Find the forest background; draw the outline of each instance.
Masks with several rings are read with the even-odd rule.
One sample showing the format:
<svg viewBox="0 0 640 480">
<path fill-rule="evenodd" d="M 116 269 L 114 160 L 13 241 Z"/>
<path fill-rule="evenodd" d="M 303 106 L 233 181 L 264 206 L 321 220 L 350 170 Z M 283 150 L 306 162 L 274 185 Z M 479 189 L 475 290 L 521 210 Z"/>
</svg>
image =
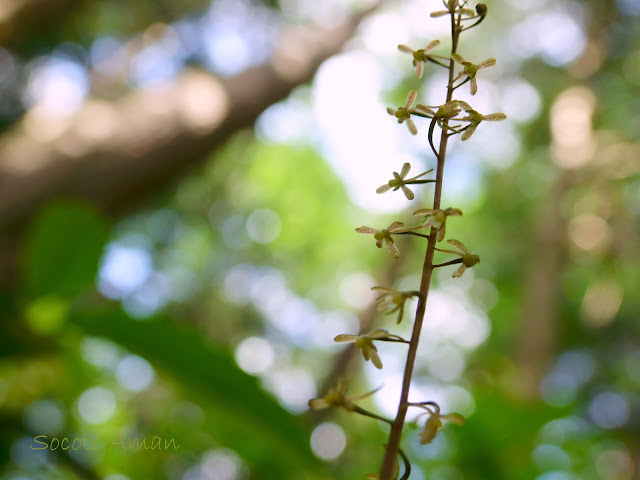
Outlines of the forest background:
<svg viewBox="0 0 640 480">
<path fill-rule="evenodd" d="M 358 479 L 379 467 L 387 432 L 380 425 L 336 411 L 308 413 L 307 401 L 346 377 L 354 394 L 385 385 L 366 405 L 389 416 L 395 412 L 404 357 L 402 345 L 382 345 L 383 372 L 364 362 L 355 349 L 333 343 L 334 335 L 391 327 L 394 318 L 377 314 L 371 285 L 415 288 L 424 245 L 403 237 L 397 262 L 353 231 L 356 226 L 385 226 L 407 210 L 427 207 L 419 195 L 411 204 L 399 193 L 374 193 L 406 161 L 419 172 L 435 166 L 423 132 L 415 138 L 386 114 L 384 107 L 402 105 L 407 91 L 422 85 L 420 102 L 433 106 L 442 102 L 444 73 L 428 67 L 420 85 L 407 56 L 397 52 L 398 43 L 420 47 L 437 38 L 446 43 L 448 22 L 428 19 L 443 4 L 435 0 L 387 1 L 240 0 L 186 1 L 5 0 L 0 7 L 0 479 L 189 479 Z M 461 52 L 469 59 L 497 58 L 499 63 L 479 79 L 481 95 L 471 104 L 481 112 L 506 112 L 508 121 L 480 127 L 470 142 L 453 142 L 447 162 L 443 204 L 463 209 L 464 221 L 451 221 L 447 231 L 481 255 L 482 262 L 459 279 L 450 279 L 455 266 L 438 270 L 429 302 L 414 386 L 423 395 L 468 418 L 466 427 L 446 427 L 430 445 L 420 446 L 417 433 L 407 432 L 404 445 L 414 461 L 413 480 L 631 480 L 640 478 L 640 248 L 640 4 L 635 0 L 490 0 L 488 19 L 462 39 Z M 35 436 L 92 438 L 94 448 L 33 450 Z M 175 440 L 180 449 L 126 450 L 116 442 L 157 437 Z"/>
</svg>

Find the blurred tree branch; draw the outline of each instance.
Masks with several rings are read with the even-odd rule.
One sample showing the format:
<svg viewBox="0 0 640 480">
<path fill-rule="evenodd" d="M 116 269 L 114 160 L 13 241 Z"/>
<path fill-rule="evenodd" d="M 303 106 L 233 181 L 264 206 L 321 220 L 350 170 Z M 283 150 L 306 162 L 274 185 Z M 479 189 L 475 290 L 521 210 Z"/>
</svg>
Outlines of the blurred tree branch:
<svg viewBox="0 0 640 480">
<path fill-rule="evenodd" d="M 70 12 L 74 10 L 84 2 L 84 0 L 1 0 L 0 5 L 0 46 L 14 46 L 26 39 L 35 32 L 39 32 L 43 29 L 51 29 L 57 25 L 58 21 L 68 17 Z"/>
<path fill-rule="evenodd" d="M 203 161 L 209 153 L 242 128 L 250 128 L 263 110 L 287 96 L 295 87 L 309 81 L 323 61 L 337 53 L 352 36 L 362 19 L 375 9 L 377 5 L 330 29 L 308 26 L 293 26 L 283 30 L 278 47 L 268 62 L 230 78 L 221 79 L 207 73 L 193 70 L 184 71 L 173 84 L 132 93 L 112 103 L 93 99 L 88 101 L 73 117 L 62 118 L 34 109 L 26 113 L 22 120 L 0 140 L 0 229 L 10 233 L 0 240 L 0 248 L 6 258 L 0 258 L 0 277 L 6 277 L 14 261 L 12 253 L 16 230 L 26 223 L 41 204 L 57 196 L 72 196 L 86 199 L 112 215 L 126 211 L 155 192 L 174 182 L 189 170 Z"/>
</svg>

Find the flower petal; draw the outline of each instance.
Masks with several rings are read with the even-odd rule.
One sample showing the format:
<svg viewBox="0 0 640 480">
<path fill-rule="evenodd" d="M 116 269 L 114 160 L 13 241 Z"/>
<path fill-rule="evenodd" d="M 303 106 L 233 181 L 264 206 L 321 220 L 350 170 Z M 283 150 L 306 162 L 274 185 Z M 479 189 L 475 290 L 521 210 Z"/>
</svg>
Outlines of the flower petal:
<svg viewBox="0 0 640 480">
<path fill-rule="evenodd" d="M 417 104 L 415 108 L 417 110 L 423 113 L 433 116 L 436 114 L 433 110 L 421 104 Z"/>
<path fill-rule="evenodd" d="M 388 338 L 390 333 L 386 330 L 377 328 L 365 336 L 372 339 L 373 340 L 377 339 Z"/>
<path fill-rule="evenodd" d="M 402 190 L 408 200 L 413 200 L 414 198 L 414 194 L 406 185 L 402 184 L 401 187 Z"/>
<path fill-rule="evenodd" d="M 424 69 L 424 63 L 421 61 L 420 61 L 416 63 L 415 75 L 417 79 L 421 79 L 423 75 Z"/>
<path fill-rule="evenodd" d="M 398 50 L 404 53 L 411 54 L 415 53 L 414 52 L 414 50 L 410 47 L 406 45 L 401 44 L 399 45 L 398 46 Z"/>
<path fill-rule="evenodd" d="M 422 215 L 429 215 L 433 213 L 435 211 L 432 209 L 428 209 L 425 208 L 417 210 L 411 214 L 415 216 Z"/>
<path fill-rule="evenodd" d="M 461 210 L 457 208 L 448 207 L 445 211 L 445 215 L 448 216 L 462 216 L 463 214 Z"/>
<path fill-rule="evenodd" d="M 408 162 L 403 164 L 400 174 L 400 176 L 403 180 L 406 177 L 409 172 L 411 168 L 410 162 L 409 164 Z"/>
<path fill-rule="evenodd" d="M 434 40 L 428 44 L 424 49 L 425 54 L 426 53 L 434 49 L 440 45 L 440 40 Z"/>
<path fill-rule="evenodd" d="M 451 12 L 447 11 L 444 11 L 444 10 L 442 11 L 438 11 L 432 12 L 430 13 L 430 17 L 435 18 L 444 16 L 449 14 Z"/>
<path fill-rule="evenodd" d="M 471 95 L 475 95 L 476 94 L 478 89 L 477 80 L 474 75 L 474 77 L 471 78 L 470 83 L 470 91 Z"/>
<path fill-rule="evenodd" d="M 466 247 L 459 241 L 454 239 L 450 239 L 446 242 L 454 246 L 459 250 L 464 253 L 470 253 Z"/>
<path fill-rule="evenodd" d="M 440 242 L 443 240 L 446 234 L 446 222 L 443 222 L 439 229 L 438 230 L 437 237 L 437 241 Z"/>
<path fill-rule="evenodd" d="M 407 126 L 409 131 L 412 135 L 417 135 L 418 131 L 416 126 L 412 119 L 410 118 L 409 117 L 406 121 Z"/>
<path fill-rule="evenodd" d="M 358 338 L 358 336 L 349 334 L 338 334 L 334 339 L 335 342 L 355 342 Z"/>
<path fill-rule="evenodd" d="M 401 228 L 405 226 L 404 225 L 402 222 L 394 222 L 388 226 L 387 229 L 388 230 L 391 232 L 392 232 Z"/>
<path fill-rule="evenodd" d="M 466 264 L 465 266 L 464 263 L 460 265 L 460 266 L 452 275 L 453 278 L 457 278 L 462 276 L 466 270 L 467 269 Z"/>
<path fill-rule="evenodd" d="M 398 292 L 399 291 L 386 287 L 379 286 L 375 286 L 370 288 L 372 289 L 370 290 L 381 291 L 394 294 Z"/>
<path fill-rule="evenodd" d="M 386 109 L 388 114 L 392 116 L 395 116 L 397 112 L 397 109 L 391 108 L 392 107 L 387 107 Z"/>
<path fill-rule="evenodd" d="M 397 247 L 394 242 L 390 241 L 387 241 L 387 247 L 390 254 L 395 258 L 399 258 L 399 251 Z"/>
<path fill-rule="evenodd" d="M 494 58 L 490 58 L 486 60 L 477 65 L 478 69 L 481 69 L 490 67 L 495 65 L 496 63 L 496 59 Z"/>
<path fill-rule="evenodd" d="M 462 426 L 466 425 L 466 419 L 461 415 L 457 413 L 453 413 L 449 414 L 440 416 L 441 419 L 449 422 L 452 423 Z"/>
<path fill-rule="evenodd" d="M 308 404 L 311 409 L 316 410 L 326 409 L 327 408 L 331 406 L 326 402 L 327 401 L 323 398 L 315 398 L 317 399 L 312 399 L 308 401 Z"/>
<path fill-rule="evenodd" d="M 374 349 L 370 353 L 371 361 L 376 368 L 380 369 L 384 368 L 380 358 L 378 354 Z"/>
<path fill-rule="evenodd" d="M 502 121 L 506 119 L 507 118 L 506 114 L 502 113 L 491 113 L 493 114 L 484 115 L 484 120 L 491 121 Z"/>
<path fill-rule="evenodd" d="M 391 188 L 388 184 L 384 184 L 376 189 L 376 193 L 381 194 L 390 190 Z"/>
<path fill-rule="evenodd" d="M 476 125 L 470 125 L 463 133 L 461 139 L 463 141 L 469 140 L 475 131 L 477 127 Z"/>
<path fill-rule="evenodd" d="M 460 107 L 464 110 L 468 112 L 468 111 L 472 110 L 472 108 L 467 102 L 460 100 L 456 100 L 458 101 L 454 101 L 458 104 L 456 105 Z"/>
<path fill-rule="evenodd" d="M 378 232 L 378 230 L 366 226 L 362 226 L 355 229 L 355 230 L 357 233 L 366 234 L 374 234 Z"/>
<path fill-rule="evenodd" d="M 404 107 L 407 110 L 409 110 L 415 101 L 417 97 L 417 91 L 415 90 L 411 90 L 407 95 Z"/>
<path fill-rule="evenodd" d="M 455 52 L 452 56 L 453 60 L 461 64 L 463 64 L 466 60 L 460 55 L 456 53 Z"/>
</svg>

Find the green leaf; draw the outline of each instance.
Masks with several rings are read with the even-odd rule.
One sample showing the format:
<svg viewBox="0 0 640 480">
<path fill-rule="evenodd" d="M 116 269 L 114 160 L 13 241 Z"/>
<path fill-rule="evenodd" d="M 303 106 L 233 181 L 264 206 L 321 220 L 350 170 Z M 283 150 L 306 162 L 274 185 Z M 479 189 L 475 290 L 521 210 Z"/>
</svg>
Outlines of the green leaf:
<svg viewBox="0 0 640 480">
<path fill-rule="evenodd" d="M 93 207 L 80 201 L 64 200 L 47 205 L 37 216 L 28 234 L 23 260 L 23 284 L 28 295 L 34 297 L 45 294 L 52 295 L 69 296 L 80 292 L 93 284 L 96 276 L 102 251 L 107 239 L 107 222 Z"/>
<path fill-rule="evenodd" d="M 311 478 L 310 471 L 319 471 L 320 462 L 313 456 L 309 447 L 309 435 L 302 426 L 300 420 L 286 411 L 270 396 L 259 387 L 257 379 L 239 370 L 229 352 L 208 342 L 197 331 L 177 325 L 168 318 L 155 318 L 151 321 L 139 322 L 132 319 L 119 309 L 112 308 L 98 311 L 75 313 L 71 315 L 70 322 L 80 326 L 89 334 L 108 338 L 148 360 L 160 371 L 171 376 L 185 388 L 189 394 L 198 397 L 209 404 L 208 414 L 212 412 L 210 434 L 220 443 L 234 450 L 254 468 L 262 468 L 263 478 L 275 478 L 276 469 L 285 469 L 281 473 L 306 470 L 305 478 Z M 265 468 L 272 470 L 275 477 L 265 476 Z"/>
</svg>

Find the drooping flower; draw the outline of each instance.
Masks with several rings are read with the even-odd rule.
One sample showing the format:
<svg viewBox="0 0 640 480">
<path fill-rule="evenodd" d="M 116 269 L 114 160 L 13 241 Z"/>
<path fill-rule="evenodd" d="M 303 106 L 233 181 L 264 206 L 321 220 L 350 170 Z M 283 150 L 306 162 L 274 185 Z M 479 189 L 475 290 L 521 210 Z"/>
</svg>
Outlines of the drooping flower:
<svg viewBox="0 0 640 480">
<path fill-rule="evenodd" d="M 387 183 L 377 188 L 376 192 L 379 194 L 389 191 L 391 189 L 395 190 L 401 189 L 408 200 L 414 200 L 414 193 L 406 186 L 432 171 L 432 170 L 427 171 L 409 179 L 405 179 L 411 167 L 410 163 L 405 163 L 402 168 L 400 173 L 394 172 L 393 173 L 394 178 Z"/>
<path fill-rule="evenodd" d="M 474 110 L 467 104 L 462 107 L 467 113 L 468 115 L 462 118 L 461 121 L 466 121 L 470 123 L 468 127 L 464 131 L 462 135 L 462 141 L 468 140 L 473 134 L 478 126 L 483 120 L 490 121 L 503 121 L 508 117 L 503 113 L 495 113 L 484 115 Z"/>
<path fill-rule="evenodd" d="M 420 209 L 414 212 L 413 215 L 424 215 L 426 222 L 422 225 L 425 229 L 433 227 L 437 229 L 437 237 L 438 243 L 444 239 L 446 232 L 446 219 L 450 216 L 461 216 L 462 214 L 461 210 L 450 207 L 444 210 L 440 209 Z"/>
<path fill-rule="evenodd" d="M 356 348 L 360 349 L 364 359 L 367 361 L 371 360 L 375 367 L 381 370 L 383 366 L 377 352 L 377 349 L 373 343 L 374 340 L 389 339 L 401 339 L 401 337 L 391 334 L 387 331 L 382 329 L 376 329 L 364 335 L 357 335 L 343 334 L 337 335 L 334 339 L 335 342 L 343 343 L 344 342 L 355 343 Z"/>
<path fill-rule="evenodd" d="M 496 64 L 496 58 L 490 58 L 478 64 L 475 64 L 466 60 L 460 54 L 453 54 L 452 58 L 463 66 L 463 70 L 453 79 L 453 82 L 466 75 L 470 80 L 470 91 L 471 95 L 475 95 L 477 92 L 477 84 L 476 75 L 478 70 L 490 67 Z"/>
<path fill-rule="evenodd" d="M 330 388 L 329 391 L 325 396 L 309 400 L 308 404 L 311 409 L 316 410 L 320 410 L 332 407 L 343 407 L 349 411 L 353 411 L 354 409 L 353 401 L 361 399 L 376 393 L 379 389 L 360 395 L 347 397 L 345 395 L 348 389 L 347 383 L 343 379 L 339 379 L 337 388 Z"/>
<path fill-rule="evenodd" d="M 452 275 L 453 278 L 461 277 L 466 270 L 468 268 L 472 267 L 480 262 L 480 258 L 477 254 L 473 254 L 459 241 L 454 239 L 450 239 L 446 242 L 457 248 L 460 251 L 447 250 L 436 248 L 439 252 L 450 253 L 462 257 L 462 263 L 460 266 Z"/>
<path fill-rule="evenodd" d="M 422 77 L 424 69 L 424 64 L 429 61 L 429 57 L 428 52 L 434 49 L 440 44 L 440 40 L 434 40 L 422 49 L 414 50 L 410 47 L 402 44 L 398 45 L 399 50 L 404 53 L 411 54 L 413 57 L 413 64 L 416 69 L 415 73 L 417 79 L 423 78 Z"/>
<path fill-rule="evenodd" d="M 412 107 L 417 97 L 417 90 L 412 90 L 408 94 L 404 106 L 394 109 L 390 107 L 387 107 L 387 112 L 391 115 L 397 117 L 397 122 L 401 124 L 406 122 L 408 129 L 412 135 L 416 135 L 418 133 L 417 128 L 415 124 L 411 118 Z"/>
<path fill-rule="evenodd" d="M 386 228 L 381 230 L 374 229 L 370 227 L 364 226 L 356 228 L 355 231 L 362 234 L 373 234 L 376 241 L 376 246 L 381 249 L 384 242 L 385 243 L 390 254 L 395 258 L 399 258 L 399 251 L 392 237 L 393 233 L 394 234 L 412 231 L 420 227 L 404 228 L 404 223 L 398 222 L 394 222 Z"/>
<path fill-rule="evenodd" d="M 421 294 L 416 291 L 400 291 L 385 287 L 375 286 L 370 289 L 377 291 L 384 292 L 379 296 L 377 298 L 379 311 L 383 311 L 387 314 L 398 312 L 397 322 L 398 324 L 402 322 L 404 311 L 404 307 L 407 299 L 413 296 L 418 296 Z"/>
<path fill-rule="evenodd" d="M 447 421 L 462 426 L 466 425 L 466 420 L 460 414 L 454 413 L 443 415 L 440 414 L 440 409 L 437 404 L 430 402 L 430 404 L 435 408 L 432 409 L 424 405 L 422 407 L 426 409 L 429 416 L 422 431 L 420 433 L 420 443 L 424 445 L 430 443 L 434 438 L 443 425 L 442 420 Z"/>
</svg>

